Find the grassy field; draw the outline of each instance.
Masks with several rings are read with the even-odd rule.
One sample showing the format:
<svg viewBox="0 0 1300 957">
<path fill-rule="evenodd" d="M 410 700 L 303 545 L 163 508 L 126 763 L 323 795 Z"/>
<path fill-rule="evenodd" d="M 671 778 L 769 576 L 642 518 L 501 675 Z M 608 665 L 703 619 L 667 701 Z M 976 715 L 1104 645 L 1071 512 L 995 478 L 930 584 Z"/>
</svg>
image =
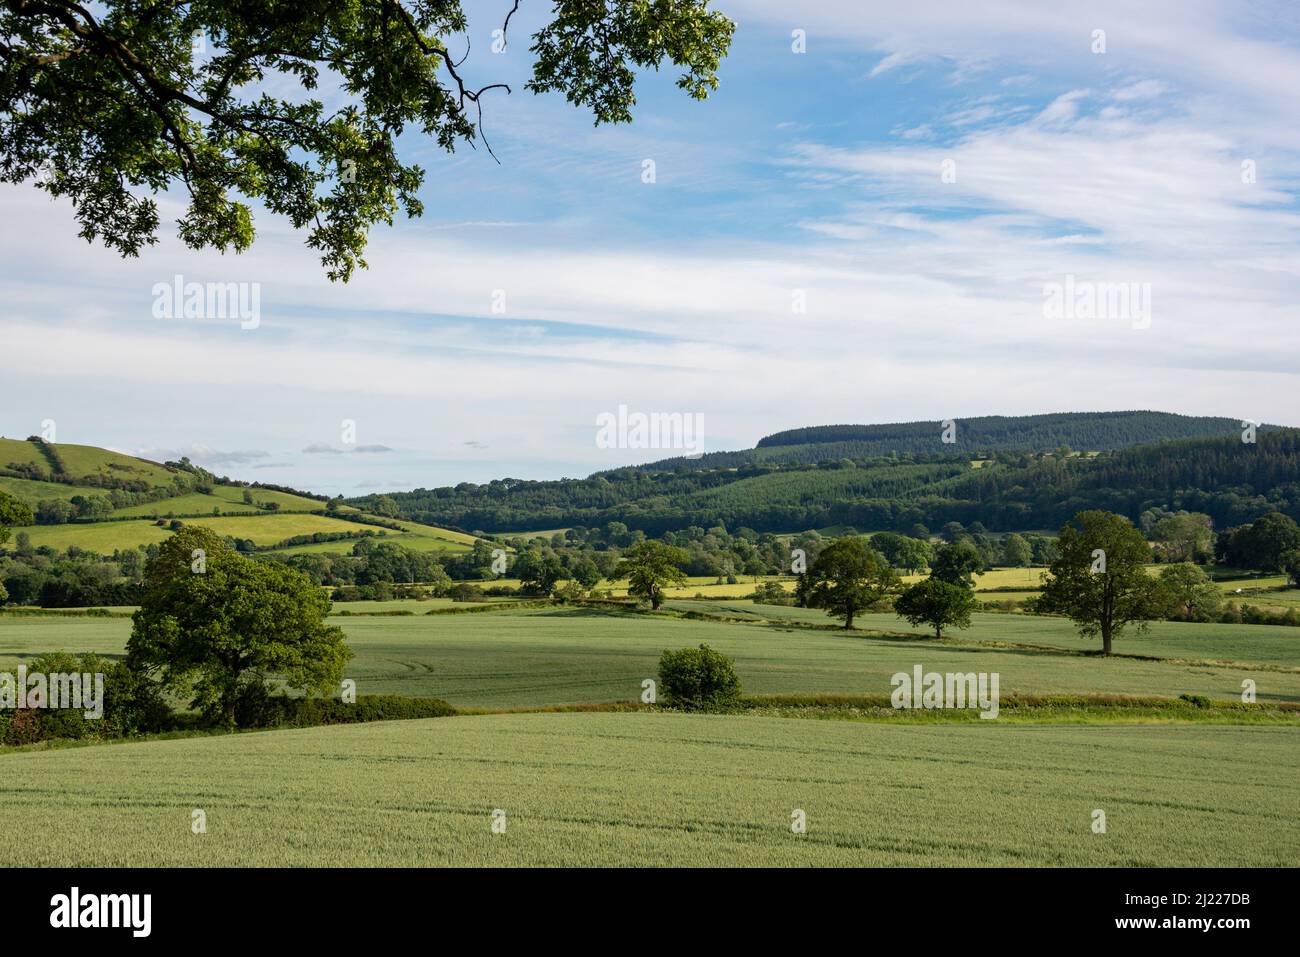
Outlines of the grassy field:
<svg viewBox="0 0 1300 957">
<path fill-rule="evenodd" d="M 414 551 L 428 551 L 444 553 L 457 553 L 470 551 L 475 540 L 473 536 L 451 530 L 404 521 L 398 521 L 404 531 L 398 532 L 388 529 L 351 523 L 352 528 L 374 528 L 387 533 L 382 540 L 389 542 L 394 542 Z M 274 550 L 286 554 L 303 553 L 349 553 L 353 543 L 344 541 L 313 543 Z"/>
<path fill-rule="evenodd" d="M 34 509 L 42 500 L 71 500 L 74 496 L 94 494 L 92 490 L 82 487 L 53 482 L 48 482 L 0 476 L 0 489 L 26 503 Z"/>
<path fill-rule="evenodd" d="M 274 503 L 280 506 L 278 514 L 317 511 L 324 508 L 325 503 L 316 500 L 277 491 L 261 489 L 248 489 L 254 500 L 254 504 L 245 503 L 243 499 L 245 489 L 233 486 L 214 486 L 212 494 L 194 493 L 115 510 L 113 514 L 119 516 L 161 517 L 211 514 L 214 508 L 224 513 L 252 512 L 261 504 Z"/>
<path fill-rule="evenodd" d="M 209 528 L 221 535 L 250 540 L 259 545 L 273 545 L 292 537 L 317 533 L 360 532 L 372 530 L 377 533 L 380 529 L 354 522 L 350 522 L 322 515 L 285 513 L 278 512 L 251 516 L 211 517 L 185 519 L 185 524 Z M 336 550 L 346 552 L 351 550 L 352 542 L 334 542 Z"/>
<path fill-rule="evenodd" d="M 560 608 L 535 610 L 506 608 L 482 613 L 402 617 L 335 617 L 356 656 L 346 669 L 361 693 L 441 697 L 461 707 L 510 708 L 636 700 L 644 678 L 655 677 L 661 651 L 705 643 L 734 658 L 746 692 L 757 694 L 796 693 L 879 694 L 891 691 L 890 676 L 920 663 L 928 670 L 999 672 L 1002 693 L 1176 695 L 1190 692 L 1220 699 L 1239 698 L 1243 678 L 1255 680 L 1260 702 L 1300 702 L 1300 630 L 1268 626 L 1168 625 L 1160 628 L 1145 649 L 1181 659 L 1208 657 L 1244 662 L 1238 665 L 1082 657 L 1073 651 L 1087 647 L 1062 620 L 991 614 L 975 616 L 975 627 L 958 642 L 937 643 L 925 638 L 887 638 L 792 627 L 765 626 Z M 130 632 L 130 619 L 103 619 L 0 617 L 0 666 L 9 667 L 50 649 L 120 655 Z M 815 615 L 818 625 L 829 619 L 803 610 L 760 606 L 762 614 Z M 964 639 L 1056 647 L 986 647 Z M 908 626 L 891 616 L 880 616 L 879 626 L 904 631 Z"/>
<path fill-rule="evenodd" d="M 1116 654 L 1188 659 L 1227 660 L 1300 666 L 1300 628 L 1287 626 L 1153 622 L 1145 635 L 1130 631 L 1116 640 Z M 960 642 L 1010 642 L 1029 645 L 1045 645 L 1077 651 L 1099 651 L 1101 639 L 1084 639 L 1066 618 L 1009 614 L 975 613 L 970 628 L 944 635 Z M 669 601 L 668 608 L 747 618 L 762 618 L 825 625 L 836 622 L 822 610 L 756 604 L 746 601 L 695 602 Z M 929 637 L 933 631 L 924 626 L 913 626 L 891 613 L 871 613 L 857 617 L 854 627 L 912 634 Z"/>
<path fill-rule="evenodd" d="M 0 792 L 0 831 L 60 836 L 58 840 L 5 841 L 0 847 L 0 866 L 437 865 L 784 865 L 1291 866 L 1300 856 L 1300 728 L 888 726 L 774 718 L 598 713 L 470 716 L 0 755 L 7 785 Z M 1107 833 L 1091 833 L 1093 809 L 1107 813 Z M 206 812 L 206 834 L 191 833 L 195 808 Z M 791 833 L 794 810 L 806 812 L 807 833 Z M 505 814 L 506 833 L 493 834 L 491 814 Z"/>
<path fill-rule="evenodd" d="M 130 521 L 29 526 L 14 530 L 27 533 L 33 547 L 47 546 L 62 551 L 73 545 L 94 552 L 106 555 L 120 549 L 127 549 L 164 541 L 172 533 L 165 527 L 159 527 L 151 520 L 142 519 Z M 16 543 L 12 538 L 7 547 L 12 549 Z"/>
<path fill-rule="evenodd" d="M 395 612 L 409 612 L 416 615 L 425 614 L 438 609 L 459 609 L 463 612 L 471 612 L 485 605 L 491 605 L 515 603 L 518 599 L 496 596 L 473 602 L 459 602 L 449 598 L 409 599 L 397 599 L 386 601 L 372 601 L 366 600 L 342 602 L 338 601 L 333 603 L 331 615 L 359 614 L 391 615 Z"/>
<path fill-rule="evenodd" d="M 408 523 L 409 529 L 402 532 L 328 516 L 293 512 L 266 512 L 255 515 L 189 517 L 181 520 L 185 524 L 210 528 L 220 534 L 250 540 L 259 545 L 271 546 L 295 536 L 324 532 L 385 532 L 383 539 L 417 550 L 456 552 L 469 550 L 472 537 L 456 532 Z M 49 546 L 62 551 L 72 545 L 103 554 L 163 541 L 172 533 L 168 528 L 155 525 L 153 519 L 22 527 L 34 547 Z M 284 552 L 308 551 L 349 553 L 355 543 L 350 539 L 285 548 Z M 197 494 L 183 497 L 213 503 L 213 497 Z M 231 510 L 240 511 L 240 507 L 231 505 Z M 7 547 L 14 547 L 12 540 Z"/>
<path fill-rule="evenodd" d="M 398 523 L 409 537 L 403 539 L 403 544 L 407 547 L 418 550 L 443 551 L 470 551 L 476 540 L 474 536 L 464 533 L 408 521 L 399 520 Z"/>
<path fill-rule="evenodd" d="M 35 465 L 44 470 L 48 471 L 49 467 L 48 463 L 36 445 L 23 439 L 12 439 L 0 436 L 0 465 L 8 466 L 12 464 Z"/>
<path fill-rule="evenodd" d="M 34 547 L 47 546 L 62 550 L 72 545 L 103 554 L 109 554 L 118 549 L 129 549 L 144 544 L 163 542 L 171 533 L 167 527 L 157 526 L 151 518 L 139 520 L 33 526 L 23 527 Z M 189 518 L 182 520 L 185 524 L 207 527 L 221 534 L 249 539 L 259 545 L 272 545 L 294 536 L 319 532 L 358 532 L 368 530 L 371 526 L 308 514 L 267 513 L 253 516 Z M 331 543 L 336 551 L 349 552 L 353 543 L 345 541 Z"/>
<path fill-rule="evenodd" d="M 170 485 L 174 473 L 160 464 L 143 460 L 131 456 L 92 446 L 60 444 L 54 446 L 65 466 L 68 475 L 79 478 L 91 475 L 145 480 L 154 485 Z"/>
<path fill-rule="evenodd" d="M 170 486 L 173 473 L 161 465 L 97 447 L 58 443 L 53 445 L 64 465 L 67 475 L 76 478 L 97 475 L 122 479 L 142 479 L 156 486 Z M 32 464 L 45 471 L 51 470 L 49 463 L 36 445 L 25 440 L 0 438 L 0 466 L 8 466 L 12 463 Z"/>
</svg>

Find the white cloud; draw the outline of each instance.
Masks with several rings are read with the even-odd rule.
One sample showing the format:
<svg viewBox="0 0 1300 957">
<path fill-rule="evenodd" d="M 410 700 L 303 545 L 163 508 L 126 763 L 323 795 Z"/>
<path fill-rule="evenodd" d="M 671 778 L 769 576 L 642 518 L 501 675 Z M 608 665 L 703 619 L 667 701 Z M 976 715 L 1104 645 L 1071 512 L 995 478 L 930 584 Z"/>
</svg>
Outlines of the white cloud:
<svg viewBox="0 0 1300 957">
<path fill-rule="evenodd" d="M 250 465 L 268 457 L 271 453 L 261 450 L 244 450 L 220 451 L 203 444 L 194 444 L 185 447 L 174 449 L 150 448 L 141 448 L 129 450 L 124 453 L 156 462 L 177 461 L 186 457 L 196 464 L 204 467 L 213 466 Z"/>
<path fill-rule="evenodd" d="M 563 184 L 571 216 L 519 215 L 504 201 L 480 219 L 454 214 L 373 234 L 369 269 L 344 288 L 324 283 L 316 257 L 280 220 L 259 216 L 259 245 L 243 258 L 187 251 L 168 236 L 133 262 L 78 242 L 68 210 L 24 189 L 0 187 L 3 320 L 8 371 L 0 430 L 24 435 L 52 416 L 70 441 L 182 448 L 195 433 L 229 448 L 303 449 L 306 461 L 265 463 L 266 479 L 331 491 L 352 488 L 362 465 L 332 445 L 341 418 L 358 421 L 370 448 L 385 449 L 383 478 L 364 487 L 582 473 L 628 462 L 629 453 L 594 448 L 594 416 L 619 406 L 704 413 L 710 449 L 743 445 L 777 429 L 839 421 L 899 420 L 1085 408 L 1165 408 L 1203 415 L 1254 409 L 1256 419 L 1292 422 L 1300 345 L 1297 317 L 1300 151 L 1288 97 L 1300 78 L 1295 48 L 1239 36 L 1217 4 L 951 4 L 865 5 L 831 0 L 807 11 L 811 62 L 821 48 L 816 31 L 867 54 L 874 79 L 844 96 L 877 95 L 922 71 L 952 71 L 958 85 L 924 103 L 931 112 L 886 120 L 892 139 L 799 117 L 762 124 L 800 138 L 775 155 L 738 141 L 719 156 L 668 121 L 564 142 L 512 105 L 495 115 L 514 131 L 499 142 L 519 159 L 502 192 Z M 150 286 L 179 272 L 190 278 L 262 283 L 261 328 L 150 320 Z M 1065 276 L 1152 284 L 1152 329 L 1045 321 L 1042 285 Z M 621 212 L 643 156 L 657 157 L 662 185 L 689 184 L 634 198 L 667 209 L 655 232 L 623 227 Z M 776 0 L 738 0 L 725 8 L 747 24 L 789 20 Z M 1091 29 L 1104 24 L 1110 52 L 1097 58 L 1086 50 Z M 755 229 L 776 203 L 790 214 L 784 229 Z M 993 96 L 972 95 L 965 84 L 988 71 Z M 1258 182 L 1242 183 L 1241 161 L 1256 160 Z M 943 161 L 955 162 L 956 182 L 942 182 Z M 494 290 L 505 292 L 505 314 L 492 312 Z M 745 163 L 761 186 L 734 176 Z"/>
</svg>

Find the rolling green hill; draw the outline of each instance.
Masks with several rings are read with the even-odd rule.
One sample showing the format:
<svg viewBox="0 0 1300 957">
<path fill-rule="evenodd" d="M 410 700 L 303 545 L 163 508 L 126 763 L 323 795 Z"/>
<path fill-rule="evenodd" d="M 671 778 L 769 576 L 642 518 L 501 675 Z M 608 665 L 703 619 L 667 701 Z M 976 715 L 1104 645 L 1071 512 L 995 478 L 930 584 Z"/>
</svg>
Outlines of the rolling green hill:
<svg viewBox="0 0 1300 957">
<path fill-rule="evenodd" d="M 349 505 L 326 514 L 326 501 L 283 488 L 230 483 L 186 462 L 160 464 L 95 447 L 0 438 L 0 491 L 32 506 L 37 524 L 20 528 L 33 548 L 48 547 L 63 551 L 73 546 L 104 555 L 162 542 L 171 534 L 171 521 L 204 526 L 256 548 L 277 551 L 351 551 L 354 539 L 369 535 L 416 550 L 455 553 L 470 550 L 474 536 L 417 523 L 379 519 Z"/>
<path fill-rule="evenodd" d="M 59 482 L 93 488 L 105 488 L 128 485 L 144 488 L 174 488 L 178 477 L 183 479 L 181 470 L 97 447 L 0 438 L 0 473 L 14 477 L 40 479 L 49 478 Z"/>
</svg>

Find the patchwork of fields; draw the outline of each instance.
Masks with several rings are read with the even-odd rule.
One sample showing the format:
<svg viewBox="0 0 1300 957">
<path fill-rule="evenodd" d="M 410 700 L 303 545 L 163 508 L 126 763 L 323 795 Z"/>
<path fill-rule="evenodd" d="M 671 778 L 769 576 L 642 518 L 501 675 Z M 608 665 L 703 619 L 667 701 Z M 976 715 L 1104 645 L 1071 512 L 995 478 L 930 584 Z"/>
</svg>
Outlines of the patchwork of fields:
<svg viewBox="0 0 1300 957">
<path fill-rule="evenodd" d="M 405 522 L 399 531 L 323 515 L 280 511 L 253 515 L 184 517 L 183 524 L 210 528 L 219 534 L 249 540 L 260 546 L 272 546 L 294 537 L 319 533 L 370 533 L 412 549 L 453 553 L 467 551 L 472 547 L 473 537 L 457 532 Z M 162 542 L 171 535 L 170 528 L 156 524 L 154 519 L 142 518 L 137 520 L 28 526 L 22 529 L 33 547 L 48 546 L 62 551 L 73 545 L 102 554 Z M 285 552 L 308 551 L 350 552 L 354 542 L 344 539 L 284 548 Z M 191 498 L 212 500 L 210 496 L 196 495 Z M 229 510 L 240 511 L 240 506 L 231 505 Z"/>
<path fill-rule="evenodd" d="M 99 501 L 108 508 L 106 490 L 114 481 L 144 482 L 153 489 L 152 494 L 169 496 L 153 501 L 110 509 L 109 514 L 91 513 L 98 520 L 24 526 L 20 530 L 34 547 L 48 547 L 63 551 L 73 546 L 103 555 L 163 542 L 172 532 L 155 521 L 176 519 L 268 548 L 295 537 L 320 533 L 380 533 L 412 550 L 457 553 L 473 548 L 473 535 L 402 520 L 400 529 L 384 529 L 349 517 L 364 518 L 364 513 L 354 506 L 340 505 L 335 516 L 311 514 L 325 509 L 325 501 L 278 490 L 212 483 L 208 491 L 184 491 L 196 487 L 184 471 L 101 448 L 62 444 L 52 446 L 65 471 L 55 476 L 52 464 L 36 443 L 0 437 L 0 469 L 36 468 L 43 475 L 67 481 L 47 481 L 0 474 L 0 490 L 35 508 L 51 500 L 70 502 L 77 496 Z M 346 539 L 287 546 L 285 552 L 350 552 L 353 542 Z"/>
</svg>

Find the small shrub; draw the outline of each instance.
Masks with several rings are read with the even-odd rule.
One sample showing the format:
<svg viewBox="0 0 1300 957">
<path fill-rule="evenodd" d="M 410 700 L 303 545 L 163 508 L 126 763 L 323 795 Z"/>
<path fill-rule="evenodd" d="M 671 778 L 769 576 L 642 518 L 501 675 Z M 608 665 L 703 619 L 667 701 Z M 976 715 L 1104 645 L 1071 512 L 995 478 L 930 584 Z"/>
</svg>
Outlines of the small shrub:
<svg viewBox="0 0 1300 957">
<path fill-rule="evenodd" d="M 458 602 L 476 602 L 485 600 L 482 588 L 477 585 L 468 583 L 461 583 L 452 587 L 448 593 L 452 600 Z"/>
<path fill-rule="evenodd" d="M 793 596 L 785 590 L 779 582 L 770 581 L 759 584 L 749 598 L 756 603 L 772 605 L 789 606 L 794 603 Z"/>
<path fill-rule="evenodd" d="M 575 581 L 569 581 L 564 585 L 556 589 L 552 596 L 559 604 L 564 604 L 581 601 L 587 597 L 587 590 L 579 583 Z"/>
<path fill-rule="evenodd" d="M 687 648 L 676 651 L 665 650 L 661 657 L 658 673 L 659 685 L 665 696 L 665 705 L 687 711 L 722 712 L 738 709 L 740 702 L 741 686 L 730 658 L 702 644 L 697 648 Z"/>
<path fill-rule="evenodd" d="M 1185 693 L 1180 695 L 1180 699 L 1189 703 L 1198 708 L 1207 708 L 1211 707 L 1211 701 L 1207 696 L 1196 694 Z"/>
</svg>

